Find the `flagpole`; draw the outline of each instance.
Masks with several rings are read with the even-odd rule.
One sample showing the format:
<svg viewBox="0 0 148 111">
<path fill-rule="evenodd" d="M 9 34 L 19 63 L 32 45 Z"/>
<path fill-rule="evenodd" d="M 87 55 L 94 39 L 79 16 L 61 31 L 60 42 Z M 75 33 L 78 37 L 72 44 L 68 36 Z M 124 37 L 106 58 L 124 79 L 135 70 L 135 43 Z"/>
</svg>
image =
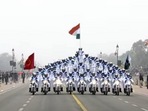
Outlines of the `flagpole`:
<svg viewBox="0 0 148 111">
<path fill-rule="evenodd" d="M 79 41 L 79 48 L 81 48 L 81 38 Z"/>
</svg>

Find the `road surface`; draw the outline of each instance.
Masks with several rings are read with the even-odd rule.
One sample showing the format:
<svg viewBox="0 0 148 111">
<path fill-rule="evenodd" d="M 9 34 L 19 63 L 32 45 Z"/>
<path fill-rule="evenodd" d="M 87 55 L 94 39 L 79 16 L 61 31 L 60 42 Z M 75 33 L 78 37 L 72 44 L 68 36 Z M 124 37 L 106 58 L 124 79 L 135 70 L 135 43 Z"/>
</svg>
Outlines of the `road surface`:
<svg viewBox="0 0 148 111">
<path fill-rule="evenodd" d="M 92 95 L 88 92 L 87 91 L 84 95 L 78 94 L 80 93 L 75 92 L 71 95 L 65 92 L 66 91 L 63 92 L 59 95 L 55 94 L 52 90 L 47 95 L 43 95 L 40 91 L 34 95 L 30 94 L 28 91 L 28 84 L 26 83 L 27 84 L 22 84 L 9 90 L 4 91 L 0 92 L 0 111 L 148 111 L 148 96 L 146 95 L 134 94 L 136 93 L 131 94 L 131 96 L 126 96 L 125 94 L 121 94 L 118 96 L 116 96 L 110 93 L 107 96 L 102 94 L 98 92 L 96 95 Z"/>
</svg>

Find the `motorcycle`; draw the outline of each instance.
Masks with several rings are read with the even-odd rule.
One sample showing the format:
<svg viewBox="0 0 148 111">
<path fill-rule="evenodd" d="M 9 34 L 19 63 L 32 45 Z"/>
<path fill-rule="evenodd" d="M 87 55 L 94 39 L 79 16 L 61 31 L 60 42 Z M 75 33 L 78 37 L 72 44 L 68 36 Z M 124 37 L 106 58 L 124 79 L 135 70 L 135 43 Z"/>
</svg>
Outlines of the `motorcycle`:
<svg viewBox="0 0 148 111">
<path fill-rule="evenodd" d="M 113 87 L 112 91 L 115 95 L 119 95 L 119 94 L 121 91 L 120 83 L 118 79 L 115 79 L 114 84 L 113 82 Z"/>
<path fill-rule="evenodd" d="M 72 78 L 70 77 L 67 84 L 66 91 L 67 93 L 68 91 L 71 95 L 74 90 L 75 92 L 75 85 Z"/>
<path fill-rule="evenodd" d="M 60 77 L 57 77 L 57 78 L 54 84 L 55 86 L 53 88 L 54 92 L 58 94 L 62 91 L 63 91 L 62 81 L 61 81 Z"/>
<path fill-rule="evenodd" d="M 84 94 L 84 93 L 86 90 L 86 84 L 83 78 L 80 78 L 80 82 L 79 80 L 77 91 L 82 94 Z"/>
<path fill-rule="evenodd" d="M 109 94 L 107 93 L 110 92 L 110 85 L 108 80 L 106 76 L 104 79 L 104 80 L 101 85 L 102 86 L 101 91 L 103 94 L 104 92 L 104 96 L 105 95 Z"/>
<path fill-rule="evenodd" d="M 98 93 L 98 87 L 97 80 L 93 77 L 90 84 L 89 91 L 91 93 L 94 95 L 96 94 L 97 91 Z"/>
<path fill-rule="evenodd" d="M 31 84 L 30 82 L 29 92 L 32 93 L 33 96 L 38 90 L 38 87 L 36 86 L 38 86 L 35 79 L 36 78 L 32 79 Z"/>
<path fill-rule="evenodd" d="M 133 90 L 131 81 L 128 77 L 125 83 L 124 93 L 128 96 L 130 96 L 130 95 L 133 91 Z"/>
<path fill-rule="evenodd" d="M 47 79 L 46 77 L 43 81 L 43 85 L 41 89 L 41 92 L 45 93 L 43 94 L 46 95 L 50 90 L 50 84 L 48 80 Z"/>
</svg>

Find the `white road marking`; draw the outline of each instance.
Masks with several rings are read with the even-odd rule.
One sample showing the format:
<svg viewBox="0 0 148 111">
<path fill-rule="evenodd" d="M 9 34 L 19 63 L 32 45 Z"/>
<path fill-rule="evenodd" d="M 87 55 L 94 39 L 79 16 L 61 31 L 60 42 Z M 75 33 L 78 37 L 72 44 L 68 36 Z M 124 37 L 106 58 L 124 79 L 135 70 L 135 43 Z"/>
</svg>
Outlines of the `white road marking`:
<svg viewBox="0 0 148 111">
<path fill-rule="evenodd" d="M 27 106 L 27 104 L 23 104 L 23 107 Z"/>
<path fill-rule="evenodd" d="M 30 103 L 30 101 L 25 102 L 28 103 Z"/>
<path fill-rule="evenodd" d="M 126 103 L 130 103 L 128 101 L 124 101 Z"/>
<path fill-rule="evenodd" d="M 32 98 L 29 98 L 30 101 Z"/>
<path fill-rule="evenodd" d="M 121 100 L 123 99 L 119 98 L 117 99 Z"/>
<path fill-rule="evenodd" d="M 32 96 L 31 95 L 28 101 L 26 101 L 26 104 L 23 104 L 23 107 L 26 107 L 29 102 L 30 104 L 30 100 L 34 97 Z M 17 111 L 23 111 L 25 109 L 21 108 Z"/>
<path fill-rule="evenodd" d="M 138 107 L 137 105 L 133 104 L 132 103 L 133 106 Z"/>
<path fill-rule="evenodd" d="M 21 108 L 17 111 L 23 111 L 24 109 L 25 108 Z"/>
<path fill-rule="evenodd" d="M 144 111 L 148 111 L 148 110 L 144 108 L 140 108 Z"/>
</svg>

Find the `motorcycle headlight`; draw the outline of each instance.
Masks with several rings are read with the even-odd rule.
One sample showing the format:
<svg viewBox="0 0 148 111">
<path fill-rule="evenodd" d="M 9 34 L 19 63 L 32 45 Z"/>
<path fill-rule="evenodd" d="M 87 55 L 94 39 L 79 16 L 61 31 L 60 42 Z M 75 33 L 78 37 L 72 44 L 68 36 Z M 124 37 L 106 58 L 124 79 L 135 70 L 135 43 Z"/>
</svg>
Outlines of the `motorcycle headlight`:
<svg viewBox="0 0 148 111">
<path fill-rule="evenodd" d="M 43 84 L 47 84 L 48 83 L 46 79 L 44 82 L 43 80 Z"/>
<path fill-rule="evenodd" d="M 72 83 L 72 80 L 67 81 L 70 83 Z"/>
<path fill-rule="evenodd" d="M 131 82 L 129 81 L 126 82 L 127 85 L 131 85 Z"/>
<path fill-rule="evenodd" d="M 119 85 L 119 81 L 116 81 L 115 84 L 118 85 Z"/>
<path fill-rule="evenodd" d="M 80 83 L 83 83 L 83 80 L 80 80 Z"/>
<path fill-rule="evenodd" d="M 59 80 L 56 81 L 57 84 L 61 84 L 61 81 Z"/>
<path fill-rule="evenodd" d="M 106 80 L 105 79 L 104 84 L 108 84 L 108 81 Z"/>
<path fill-rule="evenodd" d="M 92 84 L 96 84 L 96 81 L 94 80 L 93 79 Z"/>
<path fill-rule="evenodd" d="M 35 84 L 35 81 L 32 81 L 32 84 Z"/>
</svg>

